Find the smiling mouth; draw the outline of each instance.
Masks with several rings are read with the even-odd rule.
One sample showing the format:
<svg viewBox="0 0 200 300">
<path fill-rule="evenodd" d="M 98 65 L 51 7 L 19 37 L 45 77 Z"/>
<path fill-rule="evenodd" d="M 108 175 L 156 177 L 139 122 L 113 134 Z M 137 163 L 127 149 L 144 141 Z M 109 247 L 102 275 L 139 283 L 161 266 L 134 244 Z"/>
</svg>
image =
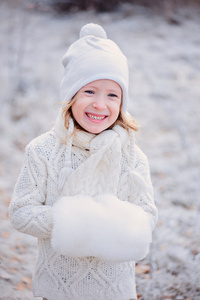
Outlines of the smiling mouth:
<svg viewBox="0 0 200 300">
<path fill-rule="evenodd" d="M 103 115 L 105 116 L 101 116 L 90 114 L 91 113 L 86 113 L 87 117 L 93 120 L 99 120 L 99 121 L 103 120 L 108 116 Z"/>
</svg>

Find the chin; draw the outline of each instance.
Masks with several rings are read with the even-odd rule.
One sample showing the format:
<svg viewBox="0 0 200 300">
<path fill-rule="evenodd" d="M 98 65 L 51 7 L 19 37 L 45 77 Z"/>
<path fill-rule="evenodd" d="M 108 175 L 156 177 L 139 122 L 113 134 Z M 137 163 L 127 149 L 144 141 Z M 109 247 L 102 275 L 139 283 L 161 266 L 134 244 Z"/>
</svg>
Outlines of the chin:
<svg viewBox="0 0 200 300">
<path fill-rule="evenodd" d="M 97 130 L 89 130 L 85 129 L 86 131 L 92 134 L 98 134 L 104 131 L 105 130 L 107 129 Z"/>
</svg>

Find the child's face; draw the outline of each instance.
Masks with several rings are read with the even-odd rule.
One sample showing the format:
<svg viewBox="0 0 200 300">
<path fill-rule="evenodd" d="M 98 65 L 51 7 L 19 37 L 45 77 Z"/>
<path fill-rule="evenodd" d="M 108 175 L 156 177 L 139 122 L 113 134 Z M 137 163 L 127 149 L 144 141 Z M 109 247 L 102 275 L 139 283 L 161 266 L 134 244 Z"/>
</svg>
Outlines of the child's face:
<svg viewBox="0 0 200 300">
<path fill-rule="evenodd" d="M 103 79 L 101 80 L 97 80 L 90 83 L 81 88 L 76 95 L 74 104 L 72 106 L 72 112 L 75 119 L 80 126 L 87 131 L 94 134 L 98 134 L 111 126 L 117 119 L 119 114 L 122 97 L 122 91 L 120 86 L 115 82 L 111 80 Z"/>
</svg>

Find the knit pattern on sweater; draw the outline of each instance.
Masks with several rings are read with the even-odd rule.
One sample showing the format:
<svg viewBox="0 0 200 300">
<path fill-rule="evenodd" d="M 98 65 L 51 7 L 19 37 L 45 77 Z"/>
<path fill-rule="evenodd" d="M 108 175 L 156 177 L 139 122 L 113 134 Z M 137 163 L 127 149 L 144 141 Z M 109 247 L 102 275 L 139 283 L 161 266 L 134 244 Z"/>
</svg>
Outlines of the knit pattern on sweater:
<svg viewBox="0 0 200 300">
<path fill-rule="evenodd" d="M 81 148 L 75 141 L 71 151 L 71 166 L 73 171 L 67 180 L 61 194 L 58 188 L 59 174 L 65 164 L 66 146 L 60 139 L 60 120 L 55 128 L 34 140 L 27 146 L 24 164 L 14 191 L 10 207 L 10 220 L 14 227 L 20 231 L 38 237 L 38 244 L 39 250 L 33 280 L 33 287 L 35 296 L 45 297 L 51 300 L 57 299 L 62 300 L 127 300 L 131 298 L 136 298 L 134 271 L 134 262 L 113 263 L 105 262 L 93 257 L 75 258 L 57 254 L 51 247 L 51 234 L 53 226 L 52 217 L 52 206 L 61 195 L 89 194 L 91 197 L 103 192 L 114 193 L 121 201 L 129 201 L 141 206 L 150 216 L 153 229 L 158 215 L 153 200 L 153 191 L 150 179 L 147 158 L 137 146 L 134 147 L 134 171 L 141 175 L 138 178 L 134 176 L 130 187 L 130 171 L 128 162 L 131 156 L 129 143 L 124 143 L 122 150 L 119 144 L 118 134 L 112 132 L 106 139 L 111 141 L 110 146 L 99 144 L 97 139 L 90 143 L 90 150 L 81 143 Z M 95 159 L 95 153 L 99 148 L 106 147 L 106 155 Z M 137 191 L 138 181 L 141 185 Z M 140 189 L 144 182 L 144 189 Z"/>
</svg>

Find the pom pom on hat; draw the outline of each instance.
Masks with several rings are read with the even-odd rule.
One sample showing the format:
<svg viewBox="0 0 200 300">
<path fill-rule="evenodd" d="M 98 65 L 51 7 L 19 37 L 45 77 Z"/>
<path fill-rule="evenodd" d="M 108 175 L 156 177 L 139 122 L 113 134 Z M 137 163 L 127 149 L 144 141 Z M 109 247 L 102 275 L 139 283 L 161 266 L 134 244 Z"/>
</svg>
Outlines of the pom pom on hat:
<svg viewBox="0 0 200 300">
<path fill-rule="evenodd" d="M 69 102 L 82 87 L 93 81 L 104 79 L 112 80 L 119 84 L 123 92 L 122 107 L 123 111 L 126 112 L 128 100 L 129 73 L 128 68 L 127 59 L 118 46 L 112 40 L 108 39 L 105 31 L 100 25 L 91 23 L 82 27 L 80 31 L 80 38 L 71 45 L 65 54 L 62 60 L 65 70 L 64 77 L 61 83 L 60 94 L 62 102 Z"/>
<path fill-rule="evenodd" d="M 91 35 L 101 38 L 105 38 L 106 40 L 107 36 L 107 35 L 105 31 L 100 25 L 91 23 L 85 25 L 81 28 L 79 37 L 81 38 Z"/>
</svg>

